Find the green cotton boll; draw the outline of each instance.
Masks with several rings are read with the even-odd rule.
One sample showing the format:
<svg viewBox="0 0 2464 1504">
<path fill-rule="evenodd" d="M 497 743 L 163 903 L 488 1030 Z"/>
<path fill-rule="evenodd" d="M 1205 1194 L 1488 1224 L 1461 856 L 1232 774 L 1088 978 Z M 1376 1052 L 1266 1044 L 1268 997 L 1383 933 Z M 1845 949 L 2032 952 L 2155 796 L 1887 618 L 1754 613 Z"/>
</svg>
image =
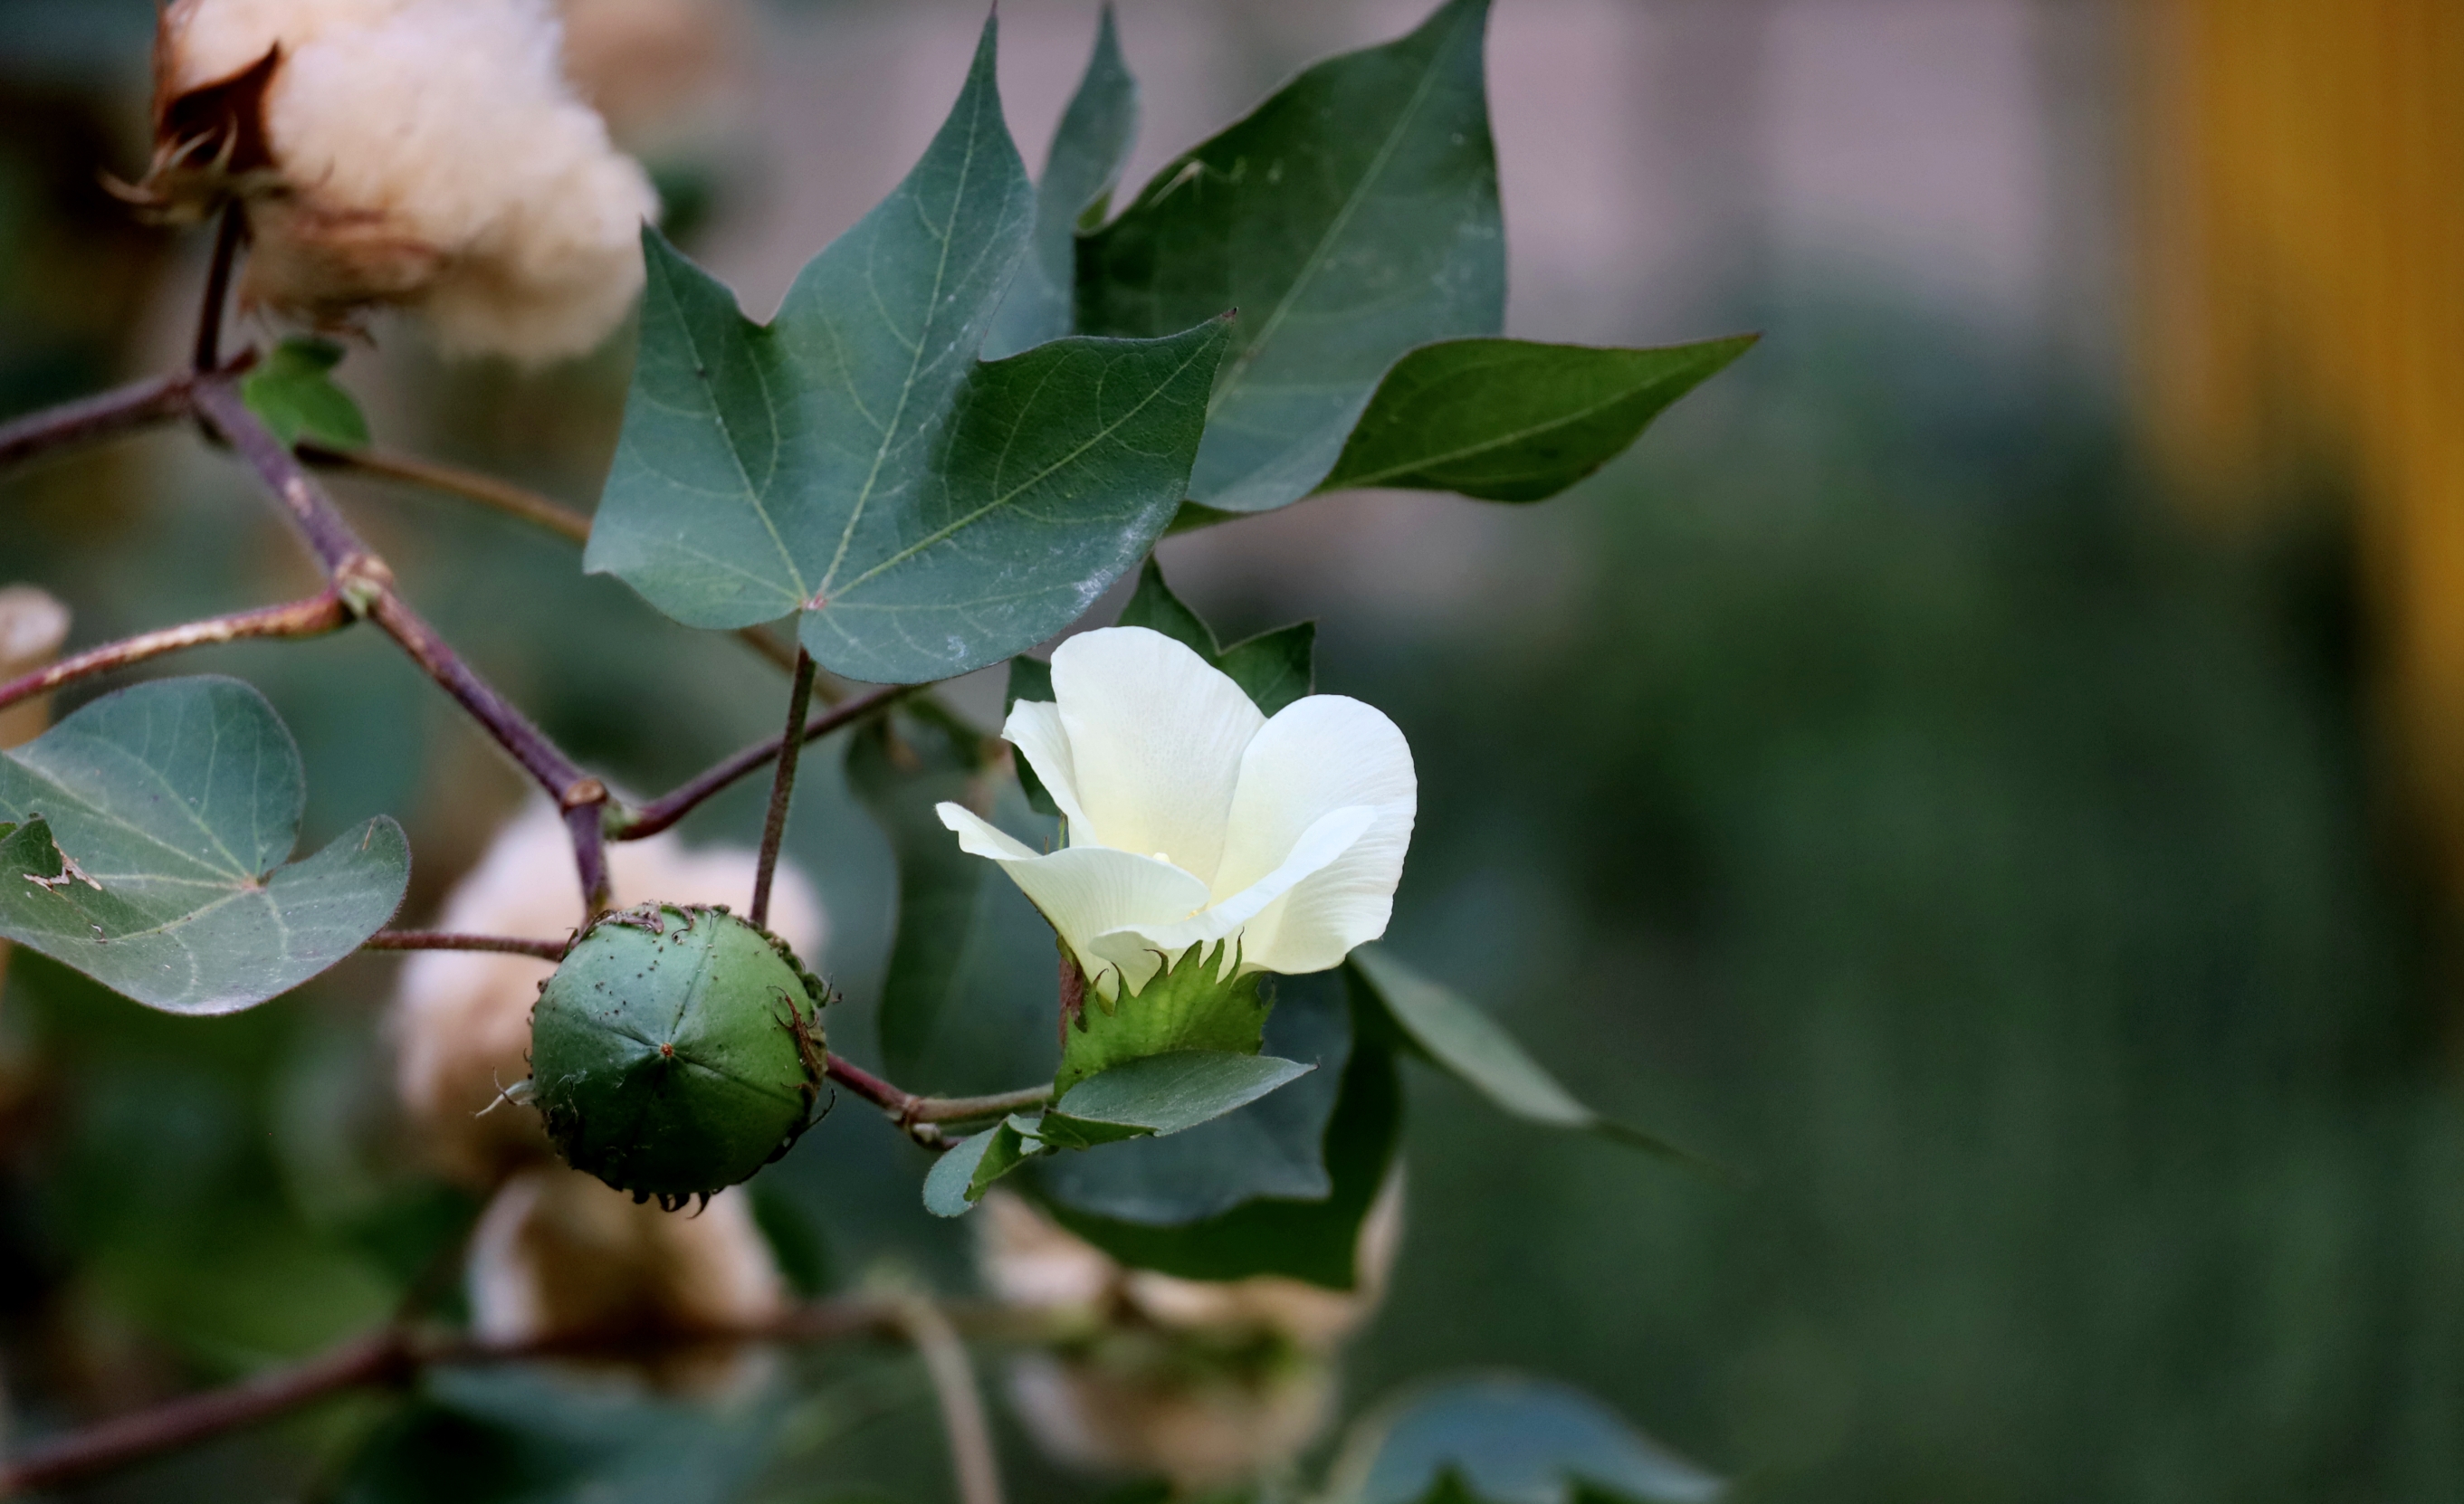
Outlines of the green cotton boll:
<svg viewBox="0 0 2464 1504">
<path fill-rule="evenodd" d="M 585 930 L 542 990 L 532 1017 L 532 1103 L 541 1112 L 549 1137 L 569 1164 L 642 1199 L 657 1198 L 671 1207 L 743 1181 L 790 1147 L 811 1123 L 826 1063 L 820 1014 L 827 991 L 778 938 L 718 907 L 646 905 L 606 916 Z"/>
</svg>

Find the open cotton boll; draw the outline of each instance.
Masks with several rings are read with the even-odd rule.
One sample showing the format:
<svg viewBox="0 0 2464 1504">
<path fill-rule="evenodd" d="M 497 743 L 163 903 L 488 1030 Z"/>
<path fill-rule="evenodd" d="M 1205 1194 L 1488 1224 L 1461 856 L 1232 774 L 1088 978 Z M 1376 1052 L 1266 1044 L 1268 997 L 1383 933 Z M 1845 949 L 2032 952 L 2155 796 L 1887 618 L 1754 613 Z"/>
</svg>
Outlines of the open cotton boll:
<svg viewBox="0 0 2464 1504">
<path fill-rule="evenodd" d="M 348 325 L 378 306 L 419 311 L 448 353 L 499 355 L 533 363 L 586 353 L 621 322 L 643 282 L 638 231 L 658 207 L 646 173 L 612 145 L 604 122 L 564 79 L 559 21 L 549 0 L 178 0 L 162 14 L 156 56 L 155 164 L 138 194 L 170 214 L 204 211 L 232 193 L 246 206 L 253 246 L 239 287 L 243 302 L 326 329 Z"/>
<path fill-rule="evenodd" d="M 531 1009 L 553 964 L 528 956 L 426 950 L 409 955 L 402 966 L 387 1024 L 396 1048 L 396 1091 L 423 1150 L 442 1173 L 482 1188 L 525 1164 L 555 1158 L 536 1113 L 496 1104 L 503 1088 L 527 1077 Z M 544 938 L 569 934 L 579 918 L 579 897 L 569 841 L 561 817 L 545 800 L 536 799 L 499 833 L 483 859 L 452 889 L 434 924 L 442 930 Z M 687 848 L 672 834 L 609 847 L 610 870 L 619 905 L 648 900 L 740 905 L 749 898 L 757 859 L 750 848 Z M 799 869 L 782 861 L 774 885 L 770 927 L 812 966 L 825 940 L 825 918 L 813 886 Z"/>
<path fill-rule="evenodd" d="M 50 665 L 66 641 L 71 620 L 67 607 L 46 592 L 30 584 L 0 587 L 0 684 Z M 19 703 L 0 712 L 0 749 L 17 746 L 40 734 L 49 723 L 49 696 L 43 696 Z"/>
<path fill-rule="evenodd" d="M 1190 948 L 1232 941 L 1243 970 L 1293 974 L 1328 970 L 1384 932 L 1417 814 L 1417 779 L 1408 744 L 1389 717 L 1361 702 L 1333 694 L 1303 697 L 1267 719 L 1233 681 L 1177 640 L 1133 626 L 1091 631 L 1067 641 L 1051 659 L 1055 702 L 1018 702 L 1002 732 L 1028 761 L 1067 820 L 1067 849 L 1039 854 L 955 802 L 936 807 L 965 851 L 998 861 L 1070 947 L 1089 979 L 1108 997 L 1125 983 L 1132 992 Z"/>
<path fill-rule="evenodd" d="M 466 1271 L 473 1329 L 483 1340 L 502 1343 L 622 1341 L 746 1326 L 781 1313 L 788 1300 L 786 1287 L 740 1188 L 722 1191 L 693 1215 L 676 1215 L 608 1188 L 592 1176 L 557 1165 L 526 1168 L 498 1189 L 474 1230 Z M 706 1388 L 746 1377 L 745 1353 L 684 1349 L 660 1361 L 650 1372 L 674 1387 Z"/>
<path fill-rule="evenodd" d="M 1301 1453 L 1331 1420 L 1336 1394 L 1334 1350 L 1381 1302 L 1399 1240 L 1402 1191 L 1399 1173 L 1390 1179 L 1360 1231 L 1353 1291 L 1332 1291 L 1274 1275 L 1214 1283 L 1126 1269 L 1015 1195 L 999 1189 L 986 1196 L 977 1220 L 979 1256 L 986 1284 L 1001 1303 L 1055 1322 L 1055 1341 L 1014 1361 L 1008 1377 L 1015 1408 L 1040 1446 L 1056 1459 L 1091 1471 L 1168 1477 L 1188 1496 L 1231 1487 L 1278 1471 Z"/>
</svg>

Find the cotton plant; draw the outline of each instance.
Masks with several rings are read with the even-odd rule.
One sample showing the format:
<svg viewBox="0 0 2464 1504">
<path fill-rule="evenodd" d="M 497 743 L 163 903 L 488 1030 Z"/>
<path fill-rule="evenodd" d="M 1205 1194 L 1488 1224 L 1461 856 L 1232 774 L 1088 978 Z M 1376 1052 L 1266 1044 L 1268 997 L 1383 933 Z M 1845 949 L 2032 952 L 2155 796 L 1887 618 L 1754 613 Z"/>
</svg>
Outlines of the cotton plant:
<svg viewBox="0 0 2464 1504">
<path fill-rule="evenodd" d="M 615 105 L 612 37 L 670 35 L 704 8 L 486 0 L 175 0 L 159 13 L 150 163 L 122 196 L 165 228 L 212 226 L 212 266 L 187 367 L 0 428 L 0 456 L 187 422 L 251 469 L 324 579 L 311 596 L 88 647 L 0 681 L 0 709 L 86 694 L 51 730 L 0 755 L 0 936 L 154 1009 L 206 1017 L 262 1006 L 363 951 L 407 951 L 390 1022 L 401 1122 L 426 1166 L 468 1190 L 460 1316 L 420 1302 L 349 1347 L 164 1419 L 28 1441 L 0 1481 L 47 1489 L 344 1390 L 426 1375 L 420 1397 L 349 1465 L 370 1496 L 412 1497 L 434 1437 L 480 1419 L 509 1437 L 566 1425 L 466 1383 L 473 1367 L 631 1374 L 638 1419 L 551 1447 L 558 1496 L 593 1495 L 713 1448 L 710 1478 L 758 1479 L 798 1369 L 747 1358 L 795 1344 L 897 1336 L 924 1357 L 963 1504 L 996 1504 L 1001 1485 L 967 1344 L 1001 1336 L 1030 1430 L 1066 1462 L 1158 1475 L 1184 1495 L 1286 1486 L 1334 1409 L 1333 1352 L 1374 1310 L 1397 1249 L 1402 1060 L 1419 1059 L 1526 1121 L 1665 1149 L 1575 1100 L 1485 1013 L 1384 947 L 1421 808 L 1409 736 L 1376 706 L 1318 687 L 1310 623 L 1226 644 L 1164 578 L 1157 542 L 1362 486 L 1542 502 L 1628 448 L 1660 412 L 1745 352 L 1749 338 L 1635 350 L 1505 338 L 1504 237 L 1484 82 L 1486 0 L 1448 0 L 1406 36 L 1321 62 L 1126 193 L 1137 94 L 1111 14 L 1035 180 L 1004 123 L 988 19 L 944 124 L 891 196 L 811 259 L 768 324 L 657 229 L 658 196 L 591 100 Z M 775 734 L 657 796 L 629 792 L 561 748 L 420 615 L 406 582 L 333 506 L 323 474 L 419 479 L 585 543 L 581 561 L 677 622 L 749 644 L 785 675 Z M 377 811 L 313 854 L 295 852 L 309 769 L 268 701 L 229 677 L 98 682 L 194 645 L 356 630 L 388 638 L 537 791 L 429 927 L 400 924 L 413 839 Z M 413 327 L 445 355 L 540 365 L 593 353 L 629 321 L 638 334 L 615 453 L 590 518 L 500 480 L 377 450 L 349 381 L 358 348 Z M 842 1101 L 909 1143 L 920 1211 L 981 1227 L 989 1305 L 951 1304 L 910 1268 L 833 1288 L 792 1250 L 764 1174 Z M 825 970 L 813 885 L 781 858 L 805 756 L 834 754 L 898 860 L 896 919 L 877 988 L 845 998 Z M 935 1052 L 979 1013 L 986 904 L 1005 882 L 1044 918 L 1057 956 L 1002 959 L 1049 983 L 1057 1046 L 1017 1057 L 1009 1090 L 952 1095 Z M 1587 1488 L 1633 1499 L 1712 1497 L 1709 1474 L 1616 1461 L 1663 1456 L 1569 1400 Z M 1383 1498 L 1533 1493 L 1507 1459 L 1410 1457 L 1359 1431 Z M 725 788 L 767 773 L 765 815 L 732 849 L 684 849 L 671 831 Z M 996 733 L 938 687 L 1003 665 L 1009 704 Z M 1133 578 L 1116 621 L 1087 616 Z"/>
</svg>

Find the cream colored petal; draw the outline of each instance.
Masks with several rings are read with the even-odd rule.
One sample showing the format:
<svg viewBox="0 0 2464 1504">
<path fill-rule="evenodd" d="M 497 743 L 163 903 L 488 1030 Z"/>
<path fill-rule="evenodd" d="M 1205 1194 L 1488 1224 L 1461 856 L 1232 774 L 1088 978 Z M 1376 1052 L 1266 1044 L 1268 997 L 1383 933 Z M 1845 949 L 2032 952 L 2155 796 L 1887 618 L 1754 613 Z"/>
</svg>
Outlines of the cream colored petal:
<svg viewBox="0 0 2464 1504">
<path fill-rule="evenodd" d="M 1057 703 L 1020 701 L 1012 708 L 1001 733 L 1026 760 L 1067 819 L 1073 841 L 1077 832 L 1089 823 L 1079 798 L 1076 767 Z"/>
<path fill-rule="evenodd" d="M 1294 845 L 1283 865 L 1242 892 L 1175 924 L 1128 926 L 1094 937 L 1091 948 L 1128 973 L 1135 986 L 1143 983 L 1136 958 L 1177 956 L 1192 945 L 1210 945 L 1243 931 L 1243 926 L 1315 874 L 1339 861 L 1371 828 L 1379 816 L 1375 810 L 1356 807 L 1329 813 L 1311 826 Z M 1240 958 L 1244 965 L 1252 962 L 1244 934 Z"/>
<path fill-rule="evenodd" d="M 1309 696 L 1290 705 L 1262 730 L 1245 752 L 1223 860 L 1213 887 L 1219 896 L 1239 892 L 1283 865 L 1303 834 L 1332 810 L 1363 806 L 1375 812 L 1368 829 L 1338 857 L 1304 878 L 1244 926 L 1243 964 L 1292 975 L 1334 967 L 1353 948 L 1384 933 L 1417 811 L 1417 779 L 1408 744 L 1390 719 L 1370 706 L 1342 696 Z"/>
<path fill-rule="evenodd" d="M 1092 845 L 1039 855 L 961 806 L 944 801 L 935 808 L 944 824 L 958 835 L 962 850 L 998 861 L 1072 949 L 1091 977 L 1111 992 L 1107 960 L 1090 947 L 1094 936 L 1126 926 L 1171 924 L 1203 907 L 1207 897 L 1203 882 L 1165 861 Z"/>
<path fill-rule="evenodd" d="M 1412 815 L 1389 807 L 1347 851 L 1267 906 L 1243 929 L 1243 966 L 1286 974 L 1303 974 L 1338 966 L 1353 948 L 1384 935 L 1412 828 Z"/>
<path fill-rule="evenodd" d="M 1067 735 L 1086 828 L 1072 821 L 1071 845 L 1099 845 L 1162 858 L 1210 883 L 1220 863 L 1243 751 L 1266 721 L 1238 686 L 1180 643 L 1144 628 L 1108 628 L 1082 634 L 1066 642 L 1053 655 L 1052 670 L 1061 721 Z"/>
</svg>

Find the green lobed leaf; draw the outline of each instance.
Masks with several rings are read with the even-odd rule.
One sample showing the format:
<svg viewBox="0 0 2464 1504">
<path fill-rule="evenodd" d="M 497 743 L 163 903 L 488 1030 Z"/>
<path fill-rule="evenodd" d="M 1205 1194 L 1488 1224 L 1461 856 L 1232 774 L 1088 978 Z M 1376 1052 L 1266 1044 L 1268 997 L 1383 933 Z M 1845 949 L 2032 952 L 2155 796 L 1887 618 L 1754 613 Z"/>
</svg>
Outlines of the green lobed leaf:
<svg viewBox="0 0 2464 1504">
<path fill-rule="evenodd" d="M 1032 1184 L 1038 1197 L 1057 1221 L 1127 1265 L 1196 1279 L 1227 1280 L 1261 1275 L 1281 1275 L 1333 1289 L 1351 1289 L 1356 1283 L 1358 1240 L 1366 1218 L 1387 1180 L 1399 1138 L 1402 1101 L 1392 1050 L 1379 1039 L 1363 1011 L 1376 1006 L 1347 981 L 1354 1033 L 1335 1108 L 1325 1128 L 1322 1157 L 1331 1188 L 1316 1199 L 1257 1197 L 1219 1214 L 1175 1226 L 1155 1226 L 1084 1211 L 1054 1196 L 1044 1176 Z M 1149 1147 L 1141 1142 L 1110 1152 L 1116 1155 Z"/>
<path fill-rule="evenodd" d="M 33 742 L 0 755 L 0 821 L 13 827 L 0 842 L 0 932 L 153 1008 L 196 1015 L 239 1011 L 287 992 L 351 954 L 396 911 L 407 882 L 409 853 L 399 826 L 381 816 L 302 861 L 289 864 L 305 800 L 297 748 L 263 696 L 235 679 L 198 677 L 144 683 L 89 703 Z"/>
<path fill-rule="evenodd" d="M 846 763 L 848 785 L 888 839 L 897 862 L 897 907 L 891 948 L 882 986 L 878 1025 L 885 1066 L 893 1078 L 912 1078 L 928 1054 L 964 982 L 971 947 L 986 904 L 989 864 L 959 850 L 934 810 L 943 799 L 979 807 L 985 800 L 983 739 L 973 730 L 926 708 L 874 719 L 849 738 Z"/>
<path fill-rule="evenodd" d="M 1174 1226 L 1214 1216 L 1252 1199 L 1324 1200 L 1333 1188 L 1323 1159 L 1327 1127 L 1337 1104 L 1352 1041 L 1346 985 L 1340 970 L 1274 979 L 1274 1004 L 1263 1035 L 1265 1051 L 1318 1068 L 1242 1111 L 1173 1136 L 1127 1142 L 1101 1155 L 1066 1156 L 1045 1162 L 1038 1177 L 1050 1196 L 1081 1212 L 1155 1226 Z"/>
<path fill-rule="evenodd" d="M 1727 1481 L 1649 1437 L 1590 1395 L 1560 1383 L 1501 1374 L 1439 1382 L 1381 1405 L 1349 1434 L 1331 1471 L 1327 1495 L 1334 1504 L 1430 1504 L 1435 1499 L 1474 1500 L 1486 1504 L 1710 1504 L 1727 1493 Z"/>
<path fill-rule="evenodd" d="M 1126 164 L 1134 140 L 1138 116 L 1138 88 L 1121 54 L 1113 7 L 1103 6 L 1093 54 L 1057 128 L 1038 187 L 1030 252 L 1008 290 L 985 349 L 987 359 L 996 359 L 1067 335 L 1072 332 L 1075 232 L 1083 217 L 1099 217 Z"/>
<path fill-rule="evenodd" d="M 1145 553 L 1182 498 L 1204 422 L 1204 400 L 1228 338 L 1220 307 L 1155 339 L 1062 338 L 989 364 L 976 360 L 1031 229 L 1033 196 L 1002 119 L 994 76 L 995 24 L 988 20 L 965 87 L 943 128 L 900 187 L 804 268 L 769 326 L 744 319 L 727 290 L 649 230 L 641 346 L 617 450 L 584 561 L 591 572 L 615 574 L 666 614 L 692 626 L 736 629 L 801 611 L 800 640 L 824 666 L 875 682 L 931 682 L 1005 659 L 1064 627 Z"/>
<path fill-rule="evenodd" d="M 1377 487 L 1449 490 L 1485 500 L 1530 503 L 1554 495 L 1626 449 L 1662 410 L 1740 357 L 1758 338 L 1749 336 L 1654 349 L 1599 348 L 1492 338 L 1459 339 L 1421 347 L 1405 356 L 1388 372 L 1319 490 Z"/>
<path fill-rule="evenodd" d="M 1309 1065 L 1264 1055 L 1186 1050 L 1131 1060 L 1086 1079 L 1062 1096 L 1044 1119 L 1043 1137 L 1055 1140 L 1057 1128 L 1067 1132 L 1115 1126 L 1162 1137 L 1177 1134 L 1235 1112 L 1313 1070 Z"/>
<path fill-rule="evenodd" d="M 344 348 L 331 341 L 313 338 L 292 338 L 279 342 L 241 381 L 241 397 L 252 411 L 287 446 L 307 440 L 337 449 L 364 448 L 371 441 L 371 433 L 355 398 L 332 380 L 331 373 L 344 358 Z"/>
<path fill-rule="evenodd" d="M 1661 1138 L 1604 1117 L 1577 1100 L 1495 1020 L 1458 994 L 1414 970 L 1378 947 L 1366 945 L 1353 951 L 1347 965 L 1419 1056 L 1465 1084 L 1512 1116 L 1548 1126 L 1594 1133 L 1674 1158 L 1696 1157 Z"/>
<path fill-rule="evenodd" d="M 1056 1100 L 1066 1096 L 1082 1081 L 1132 1060 L 1188 1050 L 1255 1055 L 1260 1051 L 1269 1005 L 1261 995 L 1262 973 L 1253 972 L 1218 979 L 1229 942 L 1219 942 L 1211 953 L 1197 945 L 1151 977 L 1139 992 L 1107 1000 L 1089 985 L 1077 1020 L 1064 1029 L 1062 1059 L 1053 1083 Z"/>
<path fill-rule="evenodd" d="M 1302 622 L 1265 633 L 1224 649 L 1211 628 L 1170 589 L 1157 561 L 1150 557 L 1142 568 L 1138 583 L 1116 624 L 1152 629 L 1184 643 L 1240 686 L 1268 717 L 1314 690 L 1314 622 Z"/>
<path fill-rule="evenodd" d="M 1504 239 L 1482 66 L 1487 0 L 1450 0 L 1416 31 L 1397 41 L 1331 58 L 1305 71 L 1249 116 L 1164 167 L 1117 220 L 1081 238 L 1077 262 L 1078 326 L 1087 333 L 1155 337 L 1228 307 L 1239 309 L 1234 353 L 1218 376 L 1189 498 L 1233 513 L 1271 510 L 1309 494 L 1328 474 L 1388 368 L 1412 348 L 1432 341 L 1498 332 L 1505 295 Z"/>
</svg>

